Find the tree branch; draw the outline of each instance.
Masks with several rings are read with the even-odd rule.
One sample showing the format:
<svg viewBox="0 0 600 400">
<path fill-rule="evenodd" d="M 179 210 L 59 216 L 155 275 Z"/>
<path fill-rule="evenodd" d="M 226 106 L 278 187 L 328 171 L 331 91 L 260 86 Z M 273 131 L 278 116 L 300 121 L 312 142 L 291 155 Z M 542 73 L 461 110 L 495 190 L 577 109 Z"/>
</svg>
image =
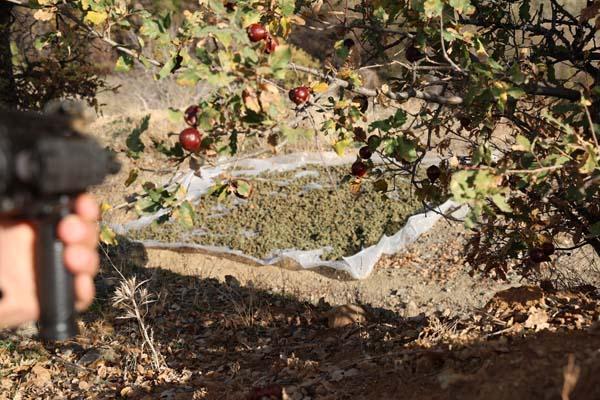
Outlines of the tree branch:
<svg viewBox="0 0 600 400">
<path fill-rule="evenodd" d="M 523 88 L 526 93 L 533 95 L 538 95 L 543 96 L 560 98 L 569 100 L 574 101 L 579 101 L 581 97 L 581 93 L 578 91 L 570 89 L 557 87 L 545 86 L 530 85 Z"/>
<path fill-rule="evenodd" d="M 412 98 L 416 98 L 439 104 L 454 105 L 462 104 L 463 100 L 461 97 L 455 96 L 446 97 L 413 89 L 408 91 L 400 92 L 393 92 L 386 87 L 377 89 L 371 89 L 360 87 L 353 87 L 349 81 L 333 77 L 317 69 L 290 63 L 289 68 L 293 70 L 301 71 L 318 77 L 355 93 L 370 97 L 376 97 L 380 94 L 394 100 L 406 100 Z"/>
</svg>

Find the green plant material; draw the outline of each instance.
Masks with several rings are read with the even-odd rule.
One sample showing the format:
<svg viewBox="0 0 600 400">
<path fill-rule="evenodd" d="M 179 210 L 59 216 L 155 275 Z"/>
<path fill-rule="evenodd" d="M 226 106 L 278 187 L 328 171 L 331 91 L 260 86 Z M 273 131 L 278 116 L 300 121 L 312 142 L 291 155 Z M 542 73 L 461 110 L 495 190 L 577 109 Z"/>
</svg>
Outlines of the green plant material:
<svg viewBox="0 0 600 400">
<path fill-rule="evenodd" d="M 141 140 L 141 135 L 148 129 L 149 125 L 150 115 L 146 115 L 141 121 L 138 126 L 134 128 L 126 140 L 126 145 L 128 150 L 127 154 L 129 158 L 138 159 L 145 148 L 144 144 Z"/>
<path fill-rule="evenodd" d="M 409 195 L 409 183 L 400 183 L 393 199 L 373 189 L 371 183 L 365 183 L 364 191 L 357 196 L 352 194 L 347 184 L 342 184 L 335 188 L 328 187 L 327 172 L 321 167 L 312 166 L 299 170 L 282 173 L 270 173 L 247 179 L 254 185 L 253 193 L 247 201 L 240 202 L 237 198 L 227 197 L 219 198 L 218 194 L 225 191 L 226 187 L 218 187 L 211 194 L 204 196 L 196 209 L 197 217 L 195 227 L 205 234 L 196 234 L 180 228 L 178 224 L 172 222 L 150 226 L 133 234 L 135 239 L 152 239 L 166 241 L 190 241 L 206 245 L 225 246 L 258 257 L 266 257 L 278 250 L 288 249 L 311 250 L 330 246 L 332 250 L 324 256 L 328 259 L 338 259 L 343 256 L 348 256 L 378 242 L 383 234 L 390 235 L 395 233 L 405 224 L 407 217 L 415 213 L 419 207 L 418 203 Z M 348 172 L 343 168 L 335 168 L 330 171 L 337 180 Z M 298 178 L 294 178 L 297 172 L 311 174 Z M 313 188 L 315 184 L 323 185 L 323 188 Z"/>
</svg>

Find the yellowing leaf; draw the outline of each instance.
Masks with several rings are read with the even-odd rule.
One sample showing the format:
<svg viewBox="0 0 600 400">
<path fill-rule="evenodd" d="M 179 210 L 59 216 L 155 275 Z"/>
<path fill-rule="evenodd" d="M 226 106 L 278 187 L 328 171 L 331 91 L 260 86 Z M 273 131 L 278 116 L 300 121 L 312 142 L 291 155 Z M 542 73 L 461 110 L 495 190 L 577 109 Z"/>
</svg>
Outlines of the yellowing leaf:
<svg viewBox="0 0 600 400">
<path fill-rule="evenodd" d="M 108 211 L 112 209 L 112 207 L 109 203 L 103 202 L 102 201 L 100 208 L 101 214 L 103 214 Z"/>
<path fill-rule="evenodd" d="M 108 18 L 108 14 L 104 11 L 89 11 L 86 15 L 84 19 L 85 22 L 90 23 L 94 25 L 99 25 L 103 23 Z"/>
<path fill-rule="evenodd" d="M 100 233 L 100 238 L 99 238 L 101 242 L 107 245 L 117 245 L 118 243 L 115 232 L 107 225 L 102 225 Z"/>
<path fill-rule="evenodd" d="M 246 88 L 242 93 L 242 99 L 246 108 L 257 113 L 261 112 L 260 102 L 259 104 L 258 98 L 255 91 L 254 90 L 250 88 Z"/>
<path fill-rule="evenodd" d="M 425 13 L 426 18 L 431 18 L 436 17 L 441 15 L 443 10 L 444 4 L 441 0 L 426 0 L 423 5 Z"/>
<path fill-rule="evenodd" d="M 343 156 L 347 147 L 352 143 L 352 140 L 348 139 L 344 139 L 337 142 L 332 145 L 332 147 L 338 156 Z"/>
<path fill-rule="evenodd" d="M 191 229 L 194 225 L 195 215 L 196 215 L 192 205 L 187 201 L 185 201 L 174 211 L 173 216 L 183 227 L 187 229 Z"/>
<path fill-rule="evenodd" d="M 313 93 L 323 93 L 327 91 L 329 87 L 329 86 L 327 83 L 323 82 L 319 82 L 311 86 Z"/>
</svg>

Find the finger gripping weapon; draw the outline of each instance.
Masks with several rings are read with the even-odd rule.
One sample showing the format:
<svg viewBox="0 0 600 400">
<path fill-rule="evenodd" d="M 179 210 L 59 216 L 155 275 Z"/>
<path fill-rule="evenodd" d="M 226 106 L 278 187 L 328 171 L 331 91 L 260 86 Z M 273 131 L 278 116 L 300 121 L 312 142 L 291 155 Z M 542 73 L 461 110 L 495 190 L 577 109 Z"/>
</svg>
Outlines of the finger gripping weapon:
<svg viewBox="0 0 600 400">
<path fill-rule="evenodd" d="M 62 340 L 75 336 L 77 332 L 73 275 L 64 267 L 63 254 L 63 244 L 57 238 L 57 226 L 61 219 L 70 213 L 72 200 L 90 187 L 101 183 L 107 175 L 117 173 L 120 167 L 112 155 L 104 149 L 94 140 L 75 131 L 67 118 L 27 112 L 8 111 L 0 109 L 0 215 L 3 219 L 32 220 L 37 227 L 36 254 L 36 282 L 40 309 L 39 332 L 41 340 Z"/>
</svg>

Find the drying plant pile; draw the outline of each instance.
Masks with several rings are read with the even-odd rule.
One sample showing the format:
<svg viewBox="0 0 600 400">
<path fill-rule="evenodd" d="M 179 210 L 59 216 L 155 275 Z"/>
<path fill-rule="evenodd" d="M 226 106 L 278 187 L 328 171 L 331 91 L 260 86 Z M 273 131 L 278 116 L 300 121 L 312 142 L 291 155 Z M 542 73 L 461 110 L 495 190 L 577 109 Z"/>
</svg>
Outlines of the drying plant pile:
<svg viewBox="0 0 600 400">
<path fill-rule="evenodd" d="M 226 247 L 259 258 L 265 258 L 276 254 L 276 250 L 313 250 L 327 248 L 323 258 L 334 259 L 355 254 L 363 248 L 376 244 L 383 235 L 391 236 L 401 229 L 408 217 L 418 210 L 418 205 L 410 193 L 410 183 L 398 181 L 396 188 L 383 191 L 373 190 L 368 183 L 361 192 L 354 193 L 338 182 L 347 174 L 344 168 L 328 168 L 313 166 L 282 173 L 265 173 L 255 177 L 246 177 L 245 181 L 252 184 L 254 192 L 246 199 L 232 197 L 221 199 L 213 193 L 206 194 L 194 208 L 196 227 L 190 231 L 183 228 L 177 222 L 154 224 L 137 232 L 133 231 L 130 237 L 138 239 L 193 243 Z"/>
</svg>

